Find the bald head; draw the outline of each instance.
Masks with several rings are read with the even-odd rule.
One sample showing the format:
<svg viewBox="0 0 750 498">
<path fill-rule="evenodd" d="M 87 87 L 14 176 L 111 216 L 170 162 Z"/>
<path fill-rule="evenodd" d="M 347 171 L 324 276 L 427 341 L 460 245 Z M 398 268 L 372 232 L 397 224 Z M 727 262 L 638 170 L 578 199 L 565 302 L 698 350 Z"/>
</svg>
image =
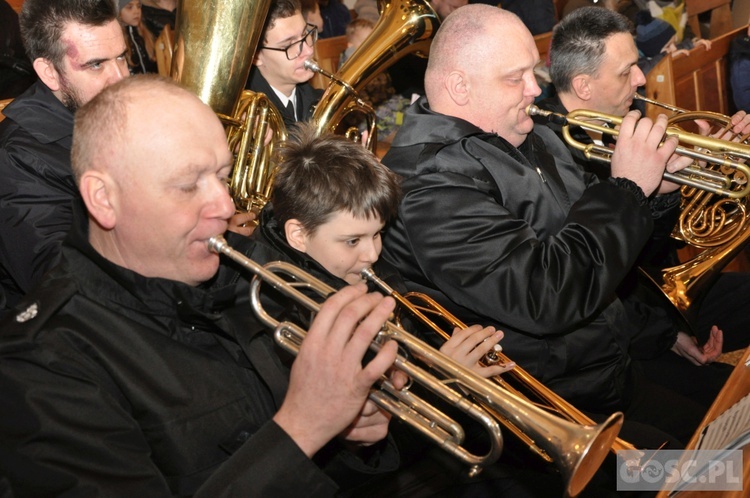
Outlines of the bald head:
<svg viewBox="0 0 750 498">
<path fill-rule="evenodd" d="M 494 132 L 513 143 L 520 143 L 531 130 L 529 117 L 517 113 L 519 106 L 528 106 L 540 92 L 532 71 L 540 58 L 532 35 L 520 19 L 510 12 L 483 4 L 471 4 L 454 11 L 441 25 L 432 43 L 425 79 L 426 96 L 432 111 L 466 120 L 487 132 Z"/>
<path fill-rule="evenodd" d="M 426 94 L 433 108 L 444 98 L 444 80 L 450 72 L 457 70 L 469 73 L 480 72 L 487 61 L 498 57 L 502 49 L 502 45 L 493 42 L 507 35 L 517 36 L 516 31 L 528 31 L 518 17 L 508 11 L 484 4 L 473 4 L 458 9 L 441 24 L 431 45 L 425 80 Z"/>
<path fill-rule="evenodd" d="M 218 256 L 208 251 L 207 240 L 212 236 L 223 233 L 235 208 L 227 190 L 227 179 L 232 169 L 232 158 L 223 128 L 215 113 L 195 96 L 170 80 L 152 76 L 134 76 L 106 89 L 76 114 L 72 160 L 81 194 L 89 214 L 89 241 L 94 249 L 111 262 L 147 277 L 159 277 L 196 285 L 212 277 L 218 268 Z"/>
<path fill-rule="evenodd" d="M 145 127 L 159 128 L 170 118 L 169 113 L 160 113 L 156 110 L 162 107 L 165 99 L 184 99 L 187 103 L 202 104 L 195 96 L 171 80 L 153 75 L 145 75 L 126 79 L 106 89 L 75 114 L 74 137 L 71 155 L 72 166 L 75 177 L 79 182 L 83 173 L 93 168 L 109 168 L 122 163 L 122 159 L 134 142 L 130 128 L 141 129 Z M 152 119 L 140 119 L 138 115 L 146 112 L 153 114 Z"/>
</svg>

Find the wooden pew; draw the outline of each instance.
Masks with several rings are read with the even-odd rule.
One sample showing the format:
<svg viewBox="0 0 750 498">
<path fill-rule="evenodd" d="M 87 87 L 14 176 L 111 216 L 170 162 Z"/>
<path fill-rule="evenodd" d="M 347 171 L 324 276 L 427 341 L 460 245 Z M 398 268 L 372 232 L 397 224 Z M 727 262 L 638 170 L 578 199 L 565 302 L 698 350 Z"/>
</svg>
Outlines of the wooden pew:
<svg viewBox="0 0 750 498">
<path fill-rule="evenodd" d="M 24 0 L 7 0 L 7 3 L 18 13 L 20 13 L 22 5 Z"/>
<path fill-rule="evenodd" d="M 707 38 L 714 39 L 719 37 L 732 30 L 733 26 L 732 19 L 731 4 L 731 0 L 686 0 L 685 4 L 688 18 L 688 23 L 695 36 L 701 37 L 701 29 L 698 17 L 705 12 L 710 12 L 710 23 Z"/>
<path fill-rule="evenodd" d="M 9 104 L 11 103 L 13 99 L 2 99 L 4 100 L 0 100 L 0 121 L 4 120 L 5 116 L 3 113 L 3 109 Z"/>
<path fill-rule="evenodd" d="M 174 34 L 170 26 L 167 24 L 157 38 L 154 46 L 157 65 L 159 75 L 166 77 L 170 77 L 171 65 L 174 49 Z"/>
<path fill-rule="evenodd" d="M 546 33 L 542 33 L 534 36 L 536 47 L 539 52 L 541 62 L 546 65 L 546 63 L 550 48 L 550 44 L 552 36 L 552 31 Z"/>
<path fill-rule="evenodd" d="M 647 97 L 689 110 L 706 110 L 727 114 L 729 109 L 728 90 L 728 53 L 732 39 L 747 29 L 746 25 L 712 40 L 712 47 L 708 51 L 702 46 L 694 47 L 687 56 L 665 57 L 649 72 L 645 88 Z M 653 118 L 666 111 L 647 105 L 647 115 Z"/>
</svg>

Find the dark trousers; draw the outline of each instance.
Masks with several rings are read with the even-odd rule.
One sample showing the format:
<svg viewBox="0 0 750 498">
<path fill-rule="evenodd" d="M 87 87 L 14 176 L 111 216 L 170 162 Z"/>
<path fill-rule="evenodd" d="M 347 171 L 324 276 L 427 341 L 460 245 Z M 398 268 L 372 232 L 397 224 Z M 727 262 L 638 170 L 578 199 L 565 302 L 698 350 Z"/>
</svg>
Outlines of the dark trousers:
<svg viewBox="0 0 750 498">
<path fill-rule="evenodd" d="M 724 333 L 724 352 L 733 351 L 747 348 L 750 343 L 750 273 L 738 272 L 729 272 L 721 274 L 717 280 L 706 292 L 705 298 L 700 304 L 695 327 L 699 344 L 703 344 L 707 340 L 711 325 L 717 325 Z"/>
</svg>

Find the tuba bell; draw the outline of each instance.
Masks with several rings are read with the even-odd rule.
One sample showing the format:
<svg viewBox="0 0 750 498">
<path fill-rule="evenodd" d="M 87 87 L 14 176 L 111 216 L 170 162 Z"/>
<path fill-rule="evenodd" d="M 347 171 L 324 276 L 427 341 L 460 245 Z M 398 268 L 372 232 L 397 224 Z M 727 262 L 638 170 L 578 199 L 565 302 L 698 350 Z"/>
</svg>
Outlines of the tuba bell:
<svg viewBox="0 0 750 498">
<path fill-rule="evenodd" d="M 359 97 L 358 93 L 376 76 L 407 54 L 413 53 L 424 57 L 428 55 L 431 41 L 440 23 L 436 13 L 426 0 L 398 0 L 394 1 L 378 0 L 381 15 L 372 32 L 362 44 L 343 65 L 335 75 L 323 71 L 314 62 L 305 66 L 309 69 L 320 73 L 331 80 L 314 111 L 312 120 L 319 133 L 327 131 L 344 135 L 346 130 L 340 130 L 339 126 L 344 117 L 353 112 L 364 116 L 369 132 L 366 147 L 376 153 L 377 135 L 376 120 L 373 109 Z"/>
<path fill-rule="evenodd" d="M 178 5 L 175 33 L 175 47 L 170 75 L 214 110 L 224 125 L 230 149 L 234 156 L 234 164 L 229 182 L 230 192 L 238 211 L 259 212 L 268 200 L 272 188 L 273 174 L 272 154 L 274 146 L 287 139 L 286 129 L 279 112 L 264 94 L 243 90 L 251 68 L 256 47 L 262 34 L 262 27 L 270 5 L 270 0 L 240 0 L 199 2 L 195 0 L 182 0 Z M 267 132 L 270 128 L 272 136 L 271 142 L 265 146 Z"/>
</svg>

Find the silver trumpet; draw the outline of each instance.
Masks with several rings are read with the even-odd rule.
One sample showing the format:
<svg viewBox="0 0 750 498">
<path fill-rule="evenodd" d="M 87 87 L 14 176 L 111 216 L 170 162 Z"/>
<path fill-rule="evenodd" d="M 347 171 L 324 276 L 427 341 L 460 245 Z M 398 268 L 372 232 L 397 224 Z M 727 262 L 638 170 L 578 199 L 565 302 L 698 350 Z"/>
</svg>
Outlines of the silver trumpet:
<svg viewBox="0 0 750 498">
<path fill-rule="evenodd" d="M 601 464 L 618 433 L 623 421 L 622 413 L 615 413 L 599 425 L 584 426 L 564 420 L 504 390 L 491 381 L 476 374 L 391 322 L 386 322 L 371 346 L 372 351 L 378 351 L 387 340 L 396 340 L 401 348 L 441 377 L 429 373 L 423 368 L 399 354 L 394 363 L 395 367 L 448 403 L 480 422 L 489 434 L 491 447 L 486 455 L 474 455 L 462 447 L 464 432 L 460 425 L 406 389 L 397 390 L 384 378 L 370 394 L 370 398 L 379 406 L 410 425 L 444 449 L 470 466 L 469 475 L 474 477 L 486 466 L 496 461 L 502 451 L 503 439 L 497 419 L 477 403 L 484 404 L 514 421 L 517 426 L 533 435 L 535 441 L 556 460 L 564 463 L 562 470 L 566 473 L 567 495 L 574 496 L 581 492 Z M 255 274 L 251 284 L 250 297 L 252 306 L 259 319 L 275 331 L 274 336 L 278 344 L 294 355 L 298 352 L 307 331 L 290 322 L 280 322 L 266 313 L 260 301 L 261 283 L 266 283 L 312 313 L 319 312 L 320 304 L 307 294 L 313 293 L 324 299 L 336 290 L 288 262 L 273 262 L 262 266 L 229 247 L 221 236 L 209 240 L 209 250 L 225 255 Z"/>
<path fill-rule="evenodd" d="M 499 424 L 486 410 L 417 365 L 398 354 L 394 366 L 447 402 L 476 420 L 485 427 L 490 439 L 490 447 L 486 455 L 475 455 L 461 446 L 466 436 L 461 425 L 405 388 L 398 391 L 385 377 L 379 382 L 379 389 L 372 389 L 368 397 L 380 407 L 410 425 L 446 451 L 469 465 L 469 476 L 476 476 L 484 467 L 493 463 L 500 457 L 503 445 L 502 433 Z M 228 257 L 254 274 L 250 292 L 251 304 L 257 316 L 265 325 L 274 330 L 275 341 L 290 353 L 297 355 L 307 331 L 292 322 L 280 322 L 268 314 L 262 306 L 260 296 L 261 284 L 265 283 L 314 314 L 319 311 L 321 304 L 303 291 L 311 292 L 324 299 L 336 290 L 294 265 L 278 261 L 262 266 L 229 246 L 222 236 L 210 238 L 208 245 L 210 250 Z M 416 351 L 429 365 L 454 374 L 457 378 L 474 377 L 472 373 L 450 359 L 388 321 L 371 345 L 371 350 L 377 352 L 387 340 L 396 340 L 409 351 Z M 460 381 L 461 385 L 472 383 Z"/>
</svg>

